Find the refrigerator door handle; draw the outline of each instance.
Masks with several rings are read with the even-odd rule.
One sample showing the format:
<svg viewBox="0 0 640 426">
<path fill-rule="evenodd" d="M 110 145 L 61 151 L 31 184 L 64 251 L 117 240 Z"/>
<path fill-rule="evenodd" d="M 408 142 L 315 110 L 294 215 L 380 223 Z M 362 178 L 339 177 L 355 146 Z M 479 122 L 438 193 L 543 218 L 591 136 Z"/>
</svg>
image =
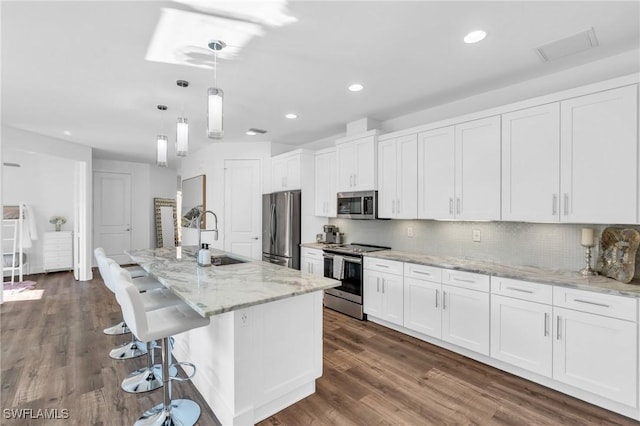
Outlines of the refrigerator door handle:
<svg viewBox="0 0 640 426">
<path fill-rule="evenodd" d="M 275 204 L 271 204 L 271 208 L 270 227 L 270 238 L 272 248 L 275 243 L 275 210 L 276 208 Z"/>
</svg>

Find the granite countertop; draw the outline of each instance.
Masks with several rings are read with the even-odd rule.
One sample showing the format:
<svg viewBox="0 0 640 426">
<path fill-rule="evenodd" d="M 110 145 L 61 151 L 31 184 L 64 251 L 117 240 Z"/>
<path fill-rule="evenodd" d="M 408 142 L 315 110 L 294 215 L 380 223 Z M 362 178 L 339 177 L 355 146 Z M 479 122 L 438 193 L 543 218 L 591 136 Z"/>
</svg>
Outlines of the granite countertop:
<svg viewBox="0 0 640 426">
<path fill-rule="evenodd" d="M 243 258 L 244 257 L 214 249 L 210 249 L 212 256 L 227 254 L 235 258 L 247 260 L 247 263 L 243 263 L 220 266 L 199 267 L 196 262 L 196 246 L 188 247 L 131 250 L 126 253 L 151 275 L 171 290 L 202 316 L 206 317 L 243 308 L 339 286 L 341 282 L 331 279 L 317 276 L 265 262 Z"/>
<path fill-rule="evenodd" d="M 327 248 L 334 247 L 342 245 L 343 244 L 332 243 L 314 242 L 311 242 L 307 243 L 301 243 L 300 246 L 303 247 L 322 250 L 322 249 Z"/>
<path fill-rule="evenodd" d="M 541 268 L 530 266 L 518 266 L 502 265 L 494 262 L 471 259 L 430 255 L 392 250 L 385 250 L 366 254 L 367 257 L 379 258 L 403 262 L 419 264 L 443 268 L 484 274 L 494 276 L 574 288 L 598 292 L 628 296 L 640 297 L 640 283 L 626 284 L 603 276 L 583 277 L 576 271 L 557 270 Z"/>
</svg>

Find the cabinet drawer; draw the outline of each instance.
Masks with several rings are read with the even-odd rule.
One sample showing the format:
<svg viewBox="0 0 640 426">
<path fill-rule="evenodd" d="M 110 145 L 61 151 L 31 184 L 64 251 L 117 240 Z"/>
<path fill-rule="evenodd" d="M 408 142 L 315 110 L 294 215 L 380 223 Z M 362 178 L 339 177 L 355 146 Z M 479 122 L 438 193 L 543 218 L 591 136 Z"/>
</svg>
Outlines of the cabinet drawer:
<svg viewBox="0 0 640 426">
<path fill-rule="evenodd" d="M 301 247 L 301 257 L 305 257 L 311 259 L 323 259 L 323 254 L 322 250 L 305 247 Z"/>
<path fill-rule="evenodd" d="M 404 263 L 404 276 L 422 280 L 425 280 L 438 283 L 441 283 L 442 279 L 442 269 L 435 267 L 416 264 L 410 263 Z"/>
<path fill-rule="evenodd" d="M 370 270 L 400 275 L 403 275 L 403 263 L 401 262 L 388 260 L 384 259 L 365 257 L 364 260 L 364 268 Z"/>
<path fill-rule="evenodd" d="M 442 283 L 464 288 L 486 292 L 490 292 L 490 276 L 481 274 L 445 269 L 443 272 Z"/>
<path fill-rule="evenodd" d="M 586 291 L 563 287 L 554 287 L 553 296 L 554 307 L 555 306 L 617 318 L 635 322 L 637 321 L 637 300 L 636 298 Z"/>
<path fill-rule="evenodd" d="M 553 286 L 512 279 L 497 277 L 491 277 L 491 293 L 502 295 L 514 298 L 552 305 L 553 297 Z"/>
</svg>

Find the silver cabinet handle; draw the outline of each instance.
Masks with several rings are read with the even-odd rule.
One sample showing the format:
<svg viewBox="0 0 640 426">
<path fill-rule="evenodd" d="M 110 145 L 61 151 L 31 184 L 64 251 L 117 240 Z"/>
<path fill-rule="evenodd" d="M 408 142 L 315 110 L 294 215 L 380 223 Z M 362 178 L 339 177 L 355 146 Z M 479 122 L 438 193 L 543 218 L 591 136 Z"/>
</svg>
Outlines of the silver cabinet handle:
<svg viewBox="0 0 640 426">
<path fill-rule="evenodd" d="M 453 198 L 451 198 L 453 197 L 449 198 L 449 214 L 452 215 L 453 215 L 454 211 L 453 213 Z"/>
<path fill-rule="evenodd" d="M 379 264 L 375 264 L 375 266 L 385 268 L 389 268 L 389 266 L 387 265 Z"/>
<path fill-rule="evenodd" d="M 380 292 L 380 282 L 379 284 L 380 278 L 378 277 L 376 277 L 377 287 L 377 292 Z"/>
<path fill-rule="evenodd" d="M 435 307 L 438 308 L 439 291 L 439 290 L 436 289 L 435 292 Z"/>
<path fill-rule="evenodd" d="M 561 339 L 561 318 L 558 314 L 557 319 L 557 336 L 556 334 L 557 340 L 559 340 Z"/>
<path fill-rule="evenodd" d="M 385 292 L 385 280 L 386 279 L 382 278 L 382 294 L 386 293 Z"/>
<path fill-rule="evenodd" d="M 455 281 L 467 283 L 471 283 L 472 284 L 476 282 L 474 280 L 458 278 L 457 277 L 453 277 L 451 278 Z"/>
<path fill-rule="evenodd" d="M 446 293 L 443 289 L 442 296 L 442 309 L 445 310 L 446 308 Z"/>
<path fill-rule="evenodd" d="M 549 315 L 546 311 L 544 314 L 544 335 L 545 337 L 548 336 L 548 323 Z"/>
<path fill-rule="evenodd" d="M 354 187 L 357 187 L 358 183 L 357 179 L 358 175 L 356 174 L 354 174 Z"/>
<path fill-rule="evenodd" d="M 534 291 L 523 289 L 512 287 L 507 287 L 505 288 L 509 290 L 516 291 L 531 294 L 535 293 L 534 292 Z"/>
<path fill-rule="evenodd" d="M 554 193 L 552 196 L 552 215 L 554 215 L 554 217 L 557 213 L 557 209 L 558 195 Z"/>
<path fill-rule="evenodd" d="M 399 214 L 400 212 L 400 200 L 398 200 L 400 199 L 396 200 L 396 213 Z"/>
<path fill-rule="evenodd" d="M 458 214 L 458 216 L 461 212 L 461 200 L 458 196 L 456 199 L 456 214 Z"/>
<path fill-rule="evenodd" d="M 576 302 L 592 305 L 608 308 L 612 307 L 611 306 L 603 303 L 594 302 L 585 300 L 577 299 L 572 299 Z"/>
<path fill-rule="evenodd" d="M 429 276 L 433 275 L 431 273 L 422 271 L 414 270 L 413 273 L 423 275 Z"/>
<path fill-rule="evenodd" d="M 564 195 L 564 214 L 565 216 L 569 214 L 569 195 L 570 194 L 566 193 Z"/>
</svg>

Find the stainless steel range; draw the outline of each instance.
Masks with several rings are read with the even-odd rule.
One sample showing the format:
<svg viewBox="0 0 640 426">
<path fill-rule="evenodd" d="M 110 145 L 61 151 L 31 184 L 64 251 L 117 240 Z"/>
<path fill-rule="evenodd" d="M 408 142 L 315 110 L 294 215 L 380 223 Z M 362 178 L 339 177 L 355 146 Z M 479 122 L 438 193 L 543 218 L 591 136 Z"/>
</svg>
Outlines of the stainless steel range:
<svg viewBox="0 0 640 426">
<path fill-rule="evenodd" d="M 324 296 L 324 306 L 361 320 L 366 319 L 363 309 L 363 255 L 370 252 L 391 249 L 387 247 L 355 243 L 328 247 L 323 249 L 324 265 L 324 276 L 341 280 L 341 286 L 326 290 Z"/>
</svg>

